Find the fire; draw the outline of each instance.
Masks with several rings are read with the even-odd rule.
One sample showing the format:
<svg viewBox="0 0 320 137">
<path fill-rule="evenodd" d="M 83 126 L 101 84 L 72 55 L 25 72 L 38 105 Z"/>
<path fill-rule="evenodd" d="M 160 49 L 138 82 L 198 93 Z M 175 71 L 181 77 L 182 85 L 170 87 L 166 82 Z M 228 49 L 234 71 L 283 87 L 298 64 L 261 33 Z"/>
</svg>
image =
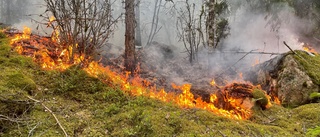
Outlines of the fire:
<svg viewBox="0 0 320 137">
<path fill-rule="evenodd" d="M 242 79 L 243 79 L 243 73 L 241 71 L 239 74 L 239 78 Z"/>
<path fill-rule="evenodd" d="M 24 27 L 23 34 L 21 35 L 17 35 L 11 40 L 11 44 L 12 44 L 16 41 L 27 39 L 30 39 L 31 31 L 31 29 L 27 27 Z"/>
<path fill-rule="evenodd" d="M 181 93 L 168 92 L 163 89 L 159 89 L 155 86 L 151 86 L 151 83 L 135 74 L 136 76 L 132 78 L 129 78 L 129 73 L 124 74 L 120 74 L 113 71 L 108 67 L 105 67 L 99 64 L 100 63 L 95 61 L 87 62 L 85 60 L 85 55 L 75 55 L 70 63 L 70 55 L 74 54 L 72 48 L 74 46 L 69 46 L 64 49 L 50 49 L 47 45 L 41 44 L 41 42 L 35 43 L 34 51 L 30 51 L 22 46 L 21 40 L 33 38 L 31 36 L 31 30 L 26 28 L 23 34 L 17 36 L 11 40 L 11 44 L 19 54 L 28 55 L 32 57 L 35 62 L 40 63 L 43 69 L 56 70 L 64 70 L 68 68 L 73 65 L 77 64 L 86 63 L 83 69 L 90 75 L 97 78 L 106 83 L 111 83 L 120 87 L 124 91 L 131 95 L 136 96 L 143 96 L 159 100 L 165 102 L 170 102 L 178 105 L 183 108 L 195 108 L 204 109 L 214 113 L 218 115 L 228 117 L 228 118 L 241 120 L 242 119 L 246 119 L 250 117 L 252 112 L 251 113 L 250 107 L 244 107 L 247 105 L 243 105 L 241 100 L 232 97 L 227 94 L 223 101 L 229 104 L 232 109 L 226 109 L 222 107 L 217 107 L 216 103 L 220 101 L 216 94 L 210 94 L 210 101 L 205 101 L 201 98 L 195 98 L 194 94 L 191 91 L 192 84 L 184 84 L 180 86 L 178 85 L 172 84 L 172 87 Z M 51 44 L 57 44 L 56 48 L 57 47 L 61 47 L 56 39 L 51 39 L 54 42 Z M 210 83 L 213 87 L 216 83 L 213 79 Z M 51 41 L 49 39 L 45 39 L 42 41 Z"/>
<path fill-rule="evenodd" d="M 260 64 L 260 60 L 259 59 L 255 59 L 255 61 L 252 65 L 252 67 L 256 66 L 256 65 Z"/>
<path fill-rule="evenodd" d="M 212 80 L 210 83 L 211 86 L 215 86 L 216 84 L 215 80 Z"/>
<path fill-rule="evenodd" d="M 314 54 L 318 53 L 316 50 L 309 46 L 305 44 L 304 44 L 302 48 L 303 48 L 304 51 L 312 53 L 316 53 Z"/>
<path fill-rule="evenodd" d="M 281 102 L 278 97 L 273 97 L 273 100 L 275 104 L 280 105 L 281 105 Z"/>
</svg>

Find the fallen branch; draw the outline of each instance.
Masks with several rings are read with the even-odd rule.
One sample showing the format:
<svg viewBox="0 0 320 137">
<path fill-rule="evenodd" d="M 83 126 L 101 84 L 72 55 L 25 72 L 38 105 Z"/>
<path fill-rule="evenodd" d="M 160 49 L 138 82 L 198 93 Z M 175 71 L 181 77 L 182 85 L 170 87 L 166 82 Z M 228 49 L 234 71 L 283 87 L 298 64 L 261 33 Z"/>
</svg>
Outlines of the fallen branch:
<svg viewBox="0 0 320 137">
<path fill-rule="evenodd" d="M 33 134 L 33 132 L 37 127 L 40 123 L 38 123 L 28 132 L 28 134 L 29 132 L 28 137 L 31 137 Z"/>
<path fill-rule="evenodd" d="M 288 44 L 284 41 L 283 40 L 284 45 L 295 54 L 297 55 L 297 54 L 294 50 L 293 51 L 289 45 L 288 47 Z"/>
<path fill-rule="evenodd" d="M 301 56 L 295 52 L 295 51 L 290 48 L 290 46 L 288 46 L 288 44 L 284 41 L 283 40 L 284 45 L 289 48 L 292 52 L 300 58 L 306 61 L 308 60 L 306 60 Z"/>
<path fill-rule="evenodd" d="M 11 118 L 7 116 L 3 115 L 0 114 L 0 120 L 3 120 L 17 123 L 22 123 L 22 120 L 20 120 L 15 118 Z"/>
<path fill-rule="evenodd" d="M 236 62 L 231 66 L 230 66 L 218 75 L 217 77 L 222 77 L 222 76 L 224 73 L 232 68 L 238 63 L 242 60 L 248 55 L 253 52 L 255 51 L 253 50 L 249 51 L 251 52 L 245 52 L 247 53 L 243 56 Z"/>
<path fill-rule="evenodd" d="M 29 96 L 26 97 L 33 101 L 37 103 L 40 103 L 46 110 L 50 112 L 55 119 L 59 126 L 62 130 L 64 133 L 66 137 L 69 137 L 64 128 L 61 124 L 56 116 L 53 112 L 52 110 L 51 110 L 45 105 L 40 101 L 33 98 Z"/>
<path fill-rule="evenodd" d="M 224 137 L 228 137 L 224 134 L 220 131 L 220 130 L 218 132 Z"/>
<path fill-rule="evenodd" d="M 265 55 L 280 55 L 283 53 L 279 53 L 267 52 L 254 52 L 250 51 L 250 52 L 236 51 L 217 51 L 216 53 L 215 51 L 215 55 L 217 53 L 222 53 L 226 54 L 224 53 L 237 54 L 259 54 L 262 55 L 260 54 Z"/>
</svg>

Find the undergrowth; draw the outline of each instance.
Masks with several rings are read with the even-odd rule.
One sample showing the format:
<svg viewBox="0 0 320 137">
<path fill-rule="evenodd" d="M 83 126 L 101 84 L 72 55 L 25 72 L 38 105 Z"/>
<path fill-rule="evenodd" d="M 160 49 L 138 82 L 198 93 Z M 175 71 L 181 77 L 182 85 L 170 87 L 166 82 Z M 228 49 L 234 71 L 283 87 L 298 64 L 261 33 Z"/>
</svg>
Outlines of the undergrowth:
<svg viewBox="0 0 320 137">
<path fill-rule="evenodd" d="M 186 109 L 180 108 L 174 104 L 161 102 L 150 98 L 130 96 L 114 86 L 104 84 L 97 79 L 89 76 L 82 70 L 78 66 L 74 66 L 63 72 L 41 70 L 39 66 L 33 63 L 32 59 L 21 56 L 12 51 L 8 43 L 8 39 L 0 39 L 0 136 L 62 136 L 64 135 L 53 116 L 41 105 L 31 100 L 28 96 L 41 101 L 45 105 L 56 115 L 59 121 L 69 135 L 70 136 L 152 136 L 230 136 L 313 136 L 319 135 L 320 117 L 320 107 L 319 103 L 306 105 L 292 109 L 285 108 L 275 105 L 268 109 L 264 110 L 256 109 L 249 120 L 234 120 L 219 116 L 207 111 L 198 109 Z"/>
</svg>

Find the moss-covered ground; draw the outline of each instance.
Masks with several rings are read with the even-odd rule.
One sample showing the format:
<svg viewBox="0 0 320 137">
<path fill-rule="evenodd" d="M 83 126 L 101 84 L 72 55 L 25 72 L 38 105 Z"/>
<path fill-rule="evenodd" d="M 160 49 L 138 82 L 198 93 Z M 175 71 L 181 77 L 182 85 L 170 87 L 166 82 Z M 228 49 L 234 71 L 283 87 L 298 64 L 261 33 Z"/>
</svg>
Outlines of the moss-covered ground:
<svg viewBox="0 0 320 137">
<path fill-rule="evenodd" d="M 54 113 L 69 136 L 83 136 L 87 137 L 112 136 L 184 136 L 267 136 L 319 136 L 320 124 L 320 103 L 309 104 L 292 109 L 286 108 L 276 105 L 266 110 L 256 109 L 250 120 L 234 120 L 219 116 L 205 110 L 180 108 L 173 104 L 160 102 L 160 101 L 143 97 L 135 97 L 128 95 L 114 86 L 104 84 L 97 79 L 89 76 L 77 66 L 72 67 L 64 72 L 41 70 L 39 66 L 33 63 L 31 58 L 23 57 L 12 51 L 8 43 L 8 38 L 0 39 L 0 136 L 8 137 L 25 136 L 64 136 L 64 134 L 51 113 L 47 110 L 39 103 L 32 101 L 28 96 L 41 101 L 46 106 Z"/>
</svg>

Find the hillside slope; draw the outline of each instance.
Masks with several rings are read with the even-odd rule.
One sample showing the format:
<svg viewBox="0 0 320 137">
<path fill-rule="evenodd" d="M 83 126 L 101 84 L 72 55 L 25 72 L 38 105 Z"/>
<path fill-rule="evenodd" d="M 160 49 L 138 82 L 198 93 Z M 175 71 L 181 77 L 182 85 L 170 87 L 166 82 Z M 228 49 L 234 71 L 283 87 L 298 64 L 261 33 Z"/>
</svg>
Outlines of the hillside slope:
<svg viewBox="0 0 320 137">
<path fill-rule="evenodd" d="M 136 97 L 128 95 L 122 91 L 115 85 L 107 85 L 88 75 L 76 65 L 63 72 L 41 70 L 39 66 L 33 62 L 31 58 L 21 56 L 11 50 L 8 38 L 0 39 L 0 136 L 64 136 L 63 128 L 69 136 L 183 136 L 307 136 L 315 136 L 319 135 L 319 131 L 320 121 L 320 104 L 318 103 L 305 105 L 294 109 L 290 109 L 275 105 L 267 110 L 254 110 L 253 116 L 248 120 L 239 121 L 225 118 L 204 110 L 194 109 L 184 109 L 170 103 L 166 103 L 144 97 Z"/>
</svg>

